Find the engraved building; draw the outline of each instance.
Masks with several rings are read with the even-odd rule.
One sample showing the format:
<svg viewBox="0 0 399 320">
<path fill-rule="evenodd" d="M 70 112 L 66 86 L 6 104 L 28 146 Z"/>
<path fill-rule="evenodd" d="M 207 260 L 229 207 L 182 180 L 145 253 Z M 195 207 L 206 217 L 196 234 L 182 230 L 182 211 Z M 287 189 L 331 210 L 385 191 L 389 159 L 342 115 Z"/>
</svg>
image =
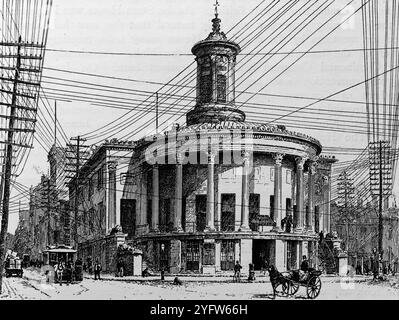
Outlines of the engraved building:
<svg viewBox="0 0 399 320">
<path fill-rule="evenodd" d="M 227 39 L 220 26 L 221 21 L 217 14 L 213 20 L 212 31 L 206 39 L 195 44 L 191 51 L 196 56 L 197 68 L 196 103 L 193 109 L 186 114 L 186 126 L 177 126 L 172 130 L 138 141 L 130 163 L 121 201 L 120 219 L 124 233 L 143 250 L 145 264 L 155 270 L 167 269 L 171 273 L 197 273 L 212 274 L 232 271 L 236 260 L 242 264 L 244 273 L 248 272 L 249 264 L 253 263 L 255 270 L 263 269 L 266 260 L 281 271 L 299 267 L 302 255 L 307 255 L 315 264 L 317 257 L 318 231 L 330 232 L 331 166 L 336 160 L 332 157 L 321 156 L 322 147 L 318 140 L 306 135 L 291 131 L 280 125 L 248 122 L 244 113 L 235 105 L 235 70 L 240 48 L 238 44 Z"/>
</svg>

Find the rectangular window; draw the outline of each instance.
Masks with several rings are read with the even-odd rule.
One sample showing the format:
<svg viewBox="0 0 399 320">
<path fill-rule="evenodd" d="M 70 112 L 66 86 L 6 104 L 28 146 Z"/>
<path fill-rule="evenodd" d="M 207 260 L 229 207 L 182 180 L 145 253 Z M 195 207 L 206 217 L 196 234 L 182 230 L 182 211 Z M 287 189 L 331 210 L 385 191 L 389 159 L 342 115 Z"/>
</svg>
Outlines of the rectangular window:
<svg viewBox="0 0 399 320">
<path fill-rule="evenodd" d="M 121 199 L 120 201 L 121 219 L 121 224 L 123 232 L 128 234 L 128 237 L 131 238 L 134 236 L 135 229 L 136 213 L 136 200 L 134 199 Z"/>
<path fill-rule="evenodd" d="M 200 102 L 205 102 L 203 103 L 210 102 L 212 99 L 213 90 L 212 85 L 212 75 L 210 59 L 208 58 L 204 58 L 207 60 L 202 63 L 202 64 L 200 68 L 200 85 L 199 90 Z"/>
<path fill-rule="evenodd" d="M 221 225 L 222 231 L 234 231 L 235 227 L 235 209 L 236 203 L 235 194 L 221 194 Z"/>
<path fill-rule="evenodd" d="M 207 196 L 205 195 L 196 195 L 196 204 L 195 202 L 196 208 L 196 231 L 201 232 L 203 232 L 206 226 L 206 221 L 207 201 Z"/>
<path fill-rule="evenodd" d="M 274 168 L 270 168 L 270 180 L 273 181 L 274 181 Z"/>
<path fill-rule="evenodd" d="M 258 194 L 252 194 L 251 192 L 249 199 L 249 224 L 252 231 L 258 231 L 259 220 L 260 208 L 260 195 Z"/>
<path fill-rule="evenodd" d="M 221 74 L 218 74 L 217 77 L 217 101 L 220 102 L 226 102 L 226 76 Z"/>
<path fill-rule="evenodd" d="M 173 229 L 173 220 L 171 214 L 171 202 L 169 198 L 165 199 L 162 199 L 161 202 L 162 205 L 160 209 L 161 209 L 160 216 L 160 227 L 161 231 L 166 232 L 172 231 Z"/>
<path fill-rule="evenodd" d="M 99 190 L 103 188 L 104 180 L 104 166 L 103 164 L 97 172 L 97 190 Z"/>
</svg>

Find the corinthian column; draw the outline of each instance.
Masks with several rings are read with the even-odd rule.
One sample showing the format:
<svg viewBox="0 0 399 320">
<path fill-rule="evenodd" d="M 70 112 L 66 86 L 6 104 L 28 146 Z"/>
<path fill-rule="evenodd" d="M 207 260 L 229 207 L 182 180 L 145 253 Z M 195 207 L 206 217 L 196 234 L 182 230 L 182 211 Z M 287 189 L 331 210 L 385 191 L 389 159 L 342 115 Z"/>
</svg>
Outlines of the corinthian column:
<svg viewBox="0 0 399 320">
<path fill-rule="evenodd" d="M 214 223 L 215 219 L 215 197 L 214 186 L 215 188 L 214 181 L 215 162 L 215 158 L 216 154 L 213 152 L 209 152 L 208 155 L 208 168 L 207 191 L 207 203 L 206 222 L 206 226 L 205 231 L 214 231 L 215 229 Z"/>
<path fill-rule="evenodd" d="M 308 230 L 309 231 L 313 232 L 314 231 L 315 219 L 314 214 L 315 216 L 314 209 L 314 201 L 315 185 L 316 161 L 315 159 L 312 159 L 309 164 L 308 181 L 308 199 L 309 213 L 307 216 L 306 226 Z"/>
<path fill-rule="evenodd" d="M 175 192 L 175 206 L 174 227 L 174 231 L 180 232 L 183 231 L 181 223 L 182 223 L 182 186 L 183 174 L 182 155 L 178 154 L 177 155 L 176 171 Z"/>
<path fill-rule="evenodd" d="M 250 156 L 251 156 L 249 151 L 245 151 L 243 154 L 242 178 L 242 186 L 241 209 L 241 222 L 240 231 L 250 231 L 249 224 L 249 185 L 250 163 Z"/>
<path fill-rule="evenodd" d="M 109 195 L 108 200 L 108 229 L 109 229 L 113 228 L 116 224 L 116 175 L 117 165 L 118 165 L 116 161 L 111 161 L 109 162 L 108 163 L 108 191 Z"/>
<path fill-rule="evenodd" d="M 325 206 L 323 224 L 323 229 L 327 232 L 325 233 L 330 233 L 330 213 L 331 193 L 331 186 L 330 179 L 327 175 L 323 177 L 323 182 L 326 187 L 324 197 Z"/>
<path fill-rule="evenodd" d="M 159 223 L 159 169 L 158 164 L 154 164 L 152 170 L 153 180 L 152 185 L 153 183 L 153 187 L 152 208 L 152 223 L 151 228 L 153 232 L 156 232 L 160 230 L 158 229 Z"/>
<path fill-rule="evenodd" d="M 297 185 L 296 190 L 296 207 L 297 209 L 295 213 L 295 218 L 296 226 L 295 231 L 298 232 L 302 232 L 304 228 L 304 187 L 304 165 L 307 159 L 306 157 L 298 157 L 294 160 L 296 160 L 296 181 Z"/>
<path fill-rule="evenodd" d="M 281 192 L 282 184 L 282 162 L 284 155 L 279 153 L 278 153 L 273 156 L 274 161 L 275 159 L 274 170 L 274 216 L 276 224 L 275 231 L 281 231 L 280 222 L 281 224 L 282 202 Z"/>
</svg>

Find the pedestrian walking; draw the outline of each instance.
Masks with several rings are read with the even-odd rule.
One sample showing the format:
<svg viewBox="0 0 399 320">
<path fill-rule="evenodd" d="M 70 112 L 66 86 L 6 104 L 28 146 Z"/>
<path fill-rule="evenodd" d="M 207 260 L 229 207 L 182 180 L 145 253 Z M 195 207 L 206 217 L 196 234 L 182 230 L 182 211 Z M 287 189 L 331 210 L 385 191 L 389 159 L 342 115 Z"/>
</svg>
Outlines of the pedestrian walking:
<svg viewBox="0 0 399 320">
<path fill-rule="evenodd" d="M 122 259 L 120 258 L 119 257 L 117 264 L 117 276 L 119 277 L 123 277 L 124 275 L 124 264 Z"/>
<path fill-rule="evenodd" d="M 240 276 L 242 267 L 239 262 L 240 261 L 236 261 L 236 263 L 234 267 L 234 274 L 233 278 L 235 282 L 240 282 Z"/>
<path fill-rule="evenodd" d="M 96 259 L 96 262 L 94 266 L 94 279 L 96 280 L 98 280 L 96 279 L 101 280 L 100 275 L 102 269 L 101 264 L 100 264 L 98 259 Z"/>
<path fill-rule="evenodd" d="M 56 264 L 55 271 L 57 276 L 57 280 L 60 284 L 60 286 L 62 286 L 64 270 L 65 270 L 65 267 L 62 260 L 61 259 L 57 265 Z"/>
</svg>

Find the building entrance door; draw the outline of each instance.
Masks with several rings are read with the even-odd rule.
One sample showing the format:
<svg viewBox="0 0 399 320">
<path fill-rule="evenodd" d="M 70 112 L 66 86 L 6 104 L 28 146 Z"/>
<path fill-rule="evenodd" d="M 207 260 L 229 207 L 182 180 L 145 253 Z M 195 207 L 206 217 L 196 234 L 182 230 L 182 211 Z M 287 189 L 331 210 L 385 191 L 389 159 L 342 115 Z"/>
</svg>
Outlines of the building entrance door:
<svg viewBox="0 0 399 320">
<path fill-rule="evenodd" d="M 287 241 L 287 270 L 293 270 L 298 269 L 298 253 L 297 255 L 298 249 L 298 241 Z"/>
<path fill-rule="evenodd" d="M 233 240 L 222 240 L 221 245 L 221 270 L 226 271 L 230 270 L 234 270 L 235 260 L 235 243 L 237 243 Z"/>
<path fill-rule="evenodd" d="M 253 242 L 252 263 L 253 262 L 255 270 L 262 270 L 264 269 L 266 265 L 266 260 L 269 265 L 274 263 L 274 256 L 273 252 L 274 248 L 272 240 L 262 240 L 254 239 Z"/>
<path fill-rule="evenodd" d="M 186 250 L 186 266 L 187 270 L 192 271 L 198 271 L 200 266 L 200 246 L 199 241 L 187 241 Z"/>
</svg>

